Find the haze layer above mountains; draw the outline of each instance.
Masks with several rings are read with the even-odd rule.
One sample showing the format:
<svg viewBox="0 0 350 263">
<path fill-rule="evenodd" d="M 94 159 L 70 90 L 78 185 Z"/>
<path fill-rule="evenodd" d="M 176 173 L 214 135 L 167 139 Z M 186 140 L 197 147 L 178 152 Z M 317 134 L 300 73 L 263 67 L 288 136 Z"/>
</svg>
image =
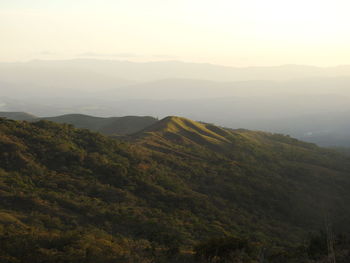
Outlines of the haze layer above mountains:
<svg viewBox="0 0 350 263">
<path fill-rule="evenodd" d="M 331 68 L 322 68 L 306 66 L 289 65 L 277 67 L 263 67 L 235 68 L 204 64 L 186 63 L 174 61 L 164 62 L 136 63 L 121 61 L 83 60 L 71 60 L 67 61 L 35 61 L 24 63 L 0 63 L 0 111 L 23 111 L 42 117 L 53 116 L 71 113 L 78 113 L 104 117 L 133 115 L 163 117 L 170 115 L 177 115 L 232 128 L 246 128 L 285 133 L 301 139 L 327 146 L 344 146 L 344 142 L 348 141 L 350 130 L 349 126 L 350 106 L 349 102 L 350 66 L 342 66 Z"/>
</svg>

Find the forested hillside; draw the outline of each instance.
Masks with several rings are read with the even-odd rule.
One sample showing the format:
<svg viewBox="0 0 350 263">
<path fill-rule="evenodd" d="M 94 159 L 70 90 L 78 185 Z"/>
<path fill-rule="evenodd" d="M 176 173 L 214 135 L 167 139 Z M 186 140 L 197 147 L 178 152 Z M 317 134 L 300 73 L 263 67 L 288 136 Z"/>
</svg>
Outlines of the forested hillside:
<svg viewBox="0 0 350 263">
<path fill-rule="evenodd" d="M 105 135 L 124 135 L 136 133 L 153 124 L 157 121 L 157 119 L 149 116 L 134 116 L 112 117 L 97 117 L 88 115 L 80 114 L 69 114 L 51 117 L 38 117 L 28 113 L 22 112 L 0 112 L 0 118 L 6 118 L 14 120 L 21 120 L 30 121 L 34 122 L 42 120 L 46 120 L 58 123 L 62 123 L 74 125 L 74 127 L 79 128 L 88 129 L 92 131 L 99 132 Z"/>
<path fill-rule="evenodd" d="M 113 117 L 103 118 L 80 114 L 69 114 L 53 117 L 49 117 L 41 118 L 39 119 L 46 120 L 61 123 L 71 124 L 78 128 L 83 128 L 98 132 L 107 135 L 124 135 L 131 134 L 135 133 L 156 122 L 157 121 L 155 118 L 148 116 L 135 116 Z"/>
<path fill-rule="evenodd" d="M 24 112 L 0 112 L 0 117 L 5 118 L 11 119 L 14 120 L 25 120 L 27 121 L 36 119 L 39 118 L 34 115 Z"/>
<path fill-rule="evenodd" d="M 241 258 L 243 262 L 257 262 L 263 253 L 272 262 L 306 262 L 307 258 L 319 259 L 328 251 L 313 249 L 308 240 L 324 229 L 325 217 L 331 222 L 335 233 L 343 234 L 349 232 L 350 202 L 350 157 L 281 135 L 243 130 L 230 130 L 177 117 L 167 117 L 133 136 L 114 139 L 86 130 L 76 129 L 69 125 L 42 121 L 32 123 L 0 119 L 0 262 L 190 262 L 196 258 L 200 262 L 225 262 L 228 254 L 221 247 L 234 248 L 234 255 Z"/>
</svg>

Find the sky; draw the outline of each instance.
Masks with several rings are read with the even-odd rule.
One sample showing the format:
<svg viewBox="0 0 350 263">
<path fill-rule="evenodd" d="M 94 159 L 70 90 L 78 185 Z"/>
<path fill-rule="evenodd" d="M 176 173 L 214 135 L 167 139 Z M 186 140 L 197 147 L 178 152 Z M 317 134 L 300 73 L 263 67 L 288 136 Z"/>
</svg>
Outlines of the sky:
<svg viewBox="0 0 350 263">
<path fill-rule="evenodd" d="M 350 0 L 344 0 L 48 0 L 0 0 L 0 61 L 26 61 L 34 59 L 59 59 L 88 58 L 111 59 L 137 61 L 178 60 L 192 62 L 201 62 L 233 66 L 269 66 L 287 64 L 302 64 L 322 66 L 330 66 L 350 64 L 350 15 Z"/>
</svg>

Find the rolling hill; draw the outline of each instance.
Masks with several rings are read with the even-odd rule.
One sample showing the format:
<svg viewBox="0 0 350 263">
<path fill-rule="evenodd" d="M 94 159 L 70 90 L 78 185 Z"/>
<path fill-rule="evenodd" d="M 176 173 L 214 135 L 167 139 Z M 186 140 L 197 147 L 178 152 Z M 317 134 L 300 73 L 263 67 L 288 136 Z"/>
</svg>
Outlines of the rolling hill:
<svg viewBox="0 0 350 263">
<path fill-rule="evenodd" d="M 33 120 L 39 118 L 34 115 L 24 112 L 0 112 L 0 117 L 6 118 L 14 120 L 26 120 L 28 121 Z"/>
<path fill-rule="evenodd" d="M 73 125 L 77 128 L 81 128 L 88 129 L 92 131 L 99 132 L 106 135 L 122 135 L 131 134 L 135 133 L 156 122 L 157 121 L 155 118 L 147 116 L 142 117 L 136 116 L 112 117 L 108 118 L 98 117 L 80 114 L 70 114 L 52 117 L 37 117 L 33 115 L 27 113 L 17 112 L 0 112 L 0 117 L 16 120 L 25 120 L 35 122 L 35 121 L 46 120 L 58 123 L 64 123 Z"/>
<path fill-rule="evenodd" d="M 59 123 L 64 123 L 71 124 L 78 128 L 83 128 L 99 132 L 106 135 L 123 135 L 135 133 L 156 122 L 157 121 L 155 118 L 147 116 L 143 117 L 136 116 L 114 117 L 107 118 L 90 116 L 81 114 L 69 114 L 61 116 L 40 118 L 40 119 L 45 120 L 51 121 Z"/>
<path fill-rule="evenodd" d="M 349 232 L 350 207 L 350 159 L 345 155 L 282 135 L 244 130 L 232 130 L 179 117 L 166 117 L 134 135 L 115 139 L 67 125 L 47 121 L 23 122 L 0 119 L 0 247 L 1 260 L 5 262 L 37 262 L 39 258 L 46 258 L 50 262 L 91 262 L 92 258 L 97 262 L 167 262 L 171 259 L 180 262 L 190 262 L 194 244 L 209 238 L 228 236 L 243 237 L 273 253 L 292 253 L 296 247 L 303 245 L 310 232 L 317 232 L 324 227 L 325 214 L 330 219 L 337 234 Z M 301 255 L 307 258 L 306 250 L 302 250 Z M 273 261 L 271 256 L 271 262 L 296 262 L 292 261 Z"/>
</svg>

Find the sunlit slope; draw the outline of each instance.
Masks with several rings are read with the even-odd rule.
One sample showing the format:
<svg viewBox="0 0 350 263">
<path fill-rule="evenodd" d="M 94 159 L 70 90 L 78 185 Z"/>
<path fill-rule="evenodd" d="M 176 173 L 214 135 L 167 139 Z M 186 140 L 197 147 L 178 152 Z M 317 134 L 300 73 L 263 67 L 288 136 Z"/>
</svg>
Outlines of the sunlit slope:
<svg viewBox="0 0 350 263">
<path fill-rule="evenodd" d="M 225 197 L 241 204 L 247 210 L 254 213 L 263 214 L 268 210 L 273 214 L 277 211 L 278 217 L 304 228 L 322 228 L 325 214 L 331 213 L 339 228 L 346 226 L 345 212 L 342 216 L 342 211 L 348 211 L 346 203 L 350 200 L 347 192 L 350 188 L 350 159 L 338 153 L 284 135 L 241 129 L 237 130 L 227 129 L 178 117 L 167 117 L 137 135 L 133 140 L 137 143 L 152 151 L 152 156 L 182 171 L 187 169 L 194 170 L 197 178 L 204 184 L 200 186 L 194 180 L 192 187 L 200 192 L 210 192 L 215 196 Z"/>
<path fill-rule="evenodd" d="M 224 144 L 229 142 L 230 133 L 224 130 L 208 124 L 201 123 L 184 118 L 172 116 L 163 119 L 151 126 L 142 131 L 143 134 L 158 135 L 163 138 L 176 142 L 176 141 L 181 142 L 188 143 L 192 142 L 201 145 L 217 145 Z"/>
<path fill-rule="evenodd" d="M 199 122 L 180 117 L 171 116 L 163 119 L 157 122 L 138 133 L 133 136 L 133 140 L 145 145 L 163 148 L 173 149 L 181 148 L 182 151 L 191 150 L 194 148 L 203 149 L 227 156 L 231 157 L 236 154 L 248 153 L 252 154 L 271 155 L 283 155 L 287 157 L 307 155 L 310 154 L 309 159 L 314 154 L 318 154 L 323 151 L 328 152 L 313 144 L 300 141 L 291 137 L 282 135 L 258 131 L 253 131 L 242 129 L 238 129 L 234 130 L 221 127 L 206 123 Z"/>
</svg>

